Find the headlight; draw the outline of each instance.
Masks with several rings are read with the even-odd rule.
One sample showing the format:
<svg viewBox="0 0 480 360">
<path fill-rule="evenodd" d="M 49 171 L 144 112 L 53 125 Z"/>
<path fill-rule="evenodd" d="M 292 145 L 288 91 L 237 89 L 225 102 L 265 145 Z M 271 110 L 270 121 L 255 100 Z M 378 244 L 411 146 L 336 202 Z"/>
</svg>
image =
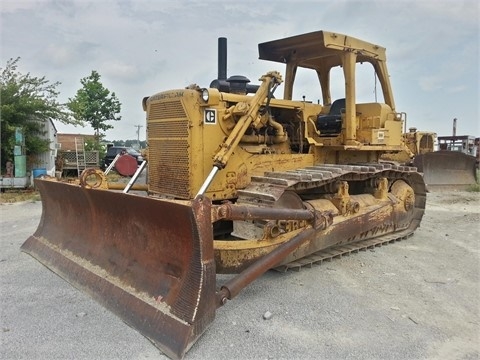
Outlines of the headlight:
<svg viewBox="0 0 480 360">
<path fill-rule="evenodd" d="M 204 88 L 201 92 L 201 96 L 204 102 L 208 102 L 209 98 L 209 93 L 208 89 Z"/>
<path fill-rule="evenodd" d="M 210 106 L 214 106 L 219 104 L 220 100 L 220 93 L 218 89 L 212 88 L 201 88 L 198 90 L 200 94 L 201 100 L 199 100 L 199 106 L 203 107 Z"/>
</svg>

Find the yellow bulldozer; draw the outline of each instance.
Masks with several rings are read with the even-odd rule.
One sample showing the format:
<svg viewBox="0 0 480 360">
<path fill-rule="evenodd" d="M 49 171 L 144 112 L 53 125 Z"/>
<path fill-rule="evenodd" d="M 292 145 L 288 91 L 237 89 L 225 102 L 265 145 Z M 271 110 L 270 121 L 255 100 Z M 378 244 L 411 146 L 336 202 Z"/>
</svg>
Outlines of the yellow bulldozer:
<svg viewBox="0 0 480 360">
<path fill-rule="evenodd" d="M 405 114 L 396 109 L 387 69 L 385 48 L 345 35 L 323 30 L 258 44 L 259 58 L 286 67 L 284 79 L 277 70 L 263 74 L 256 86 L 243 76 L 226 77 L 226 38 L 219 38 L 219 75 L 207 88 L 194 85 L 160 92 L 142 99 L 146 116 L 148 151 L 148 180 L 146 196 L 112 189 L 100 173 L 92 184 L 86 179 L 79 184 L 61 182 L 53 179 L 36 179 L 36 185 L 41 193 L 43 213 L 37 230 L 21 248 L 75 286 L 85 291 L 149 339 L 171 358 L 181 358 L 214 320 L 216 309 L 224 305 L 250 283 L 270 269 L 286 270 L 308 265 L 370 247 L 407 238 L 419 227 L 424 212 L 426 199 L 425 183 L 414 167 L 390 165 L 380 162 L 381 154 L 404 151 L 402 132 Z M 382 89 L 383 102 L 358 103 L 356 95 L 357 66 L 367 66 L 375 72 Z M 318 93 L 322 101 L 293 100 L 297 70 L 307 71 L 319 82 Z M 332 99 L 330 79 L 331 71 L 341 71 L 342 98 Z M 217 284 L 217 273 L 237 274 L 224 284 Z M 283 83 L 284 97 L 274 97 L 274 91 Z"/>
<path fill-rule="evenodd" d="M 416 127 L 411 127 L 403 133 L 403 139 L 405 146 L 405 151 L 389 153 L 382 155 L 382 159 L 393 161 L 400 164 L 412 165 L 413 160 L 416 156 L 435 151 L 435 145 L 437 141 L 437 134 L 434 132 L 418 131 Z"/>
<path fill-rule="evenodd" d="M 476 183 L 478 166 L 477 159 L 478 146 L 475 145 L 475 137 L 466 135 L 438 136 L 438 150 L 426 151 L 418 154 L 412 159 L 411 164 L 416 167 L 419 172 L 423 173 L 424 180 L 428 188 L 445 188 L 454 187 L 459 189 L 463 189 Z"/>
<path fill-rule="evenodd" d="M 438 136 L 433 132 L 418 131 L 416 128 L 412 127 L 402 135 L 405 145 L 405 150 L 400 152 L 387 153 L 382 155 L 381 159 L 399 164 L 417 167 L 417 171 L 421 172 L 428 189 L 436 189 L 451 188 L 462 189 L 477 182 L 478 157 L 479 155 L 478 142 L 474 136 L 464 135 L 460 136 L 456 135 L 456 123 L 457 119 L 454 119 L 453 136 Z"/>
</svg>

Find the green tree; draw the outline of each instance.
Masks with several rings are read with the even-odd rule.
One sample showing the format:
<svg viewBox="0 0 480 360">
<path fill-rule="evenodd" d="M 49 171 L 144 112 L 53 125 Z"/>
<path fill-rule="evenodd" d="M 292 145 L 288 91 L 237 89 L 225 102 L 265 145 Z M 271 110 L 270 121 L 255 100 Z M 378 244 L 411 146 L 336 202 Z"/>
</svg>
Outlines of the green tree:
<svg viewBox="0 0 480 360">
<path fill-rule="evenodd" d="M 129 147 L 137 148 L 139 146 L 141 150 L 142 149 L 146 147 L 146 141 L 142 140 L 140 141 L 136 139 L 131 139 L 124 141 L 123 145 Z"/>
<path fill-rule="evenodd" d="M 85 151 L 98 151 L 99 153 L 99 159 L 103 159 L 106 154 L 106 146 L 98 141 L 91 138 L 87 138 L 86 140 L 85 138 L 85 143 L 84 147 Z"/>
<path fill-rule="evenodd" d="M 74 119 L 70 117 L 65 105 L 58 102 L 57 98 L 59 94 L 57 87 L 61 84 L 57 82 L 52 83 L 44 77 L 34 77 L 29 74 L 22 74 L 18 70 L 19 57 L 8 61 L 5 68 L 1 69 L 0 80 L 0 105 L 1 151 L 2 167 L 7 159 L 13 159 L 13 150 L 15 143 L 15 128 L 22 128 L 25 140 L 26 155 L 35 155 L 49 150 L 50 146 L 49 141 L 42 138 L 43 132 L 43 124 L 50 119 L 72 124 L 76 124 Z"/>
<path fill-rule="evenodd" d="M 100 77 L 99 73 L 93 70 L 90 76 L 81 79 L 80 81 L 83 87 L 78 90 L 74 98 L 69 98 L 67 105 L 76 120 L 81 122 L 90 124 L 94 130 L 98 141 L 104 134 L 100 132 L 113 128 L 113 125 L 107 124 L 107 121 L 119 121 L 122 117 L 118 115 L 121 110 L 121 104 L 114 92 L 110 92 L 100 81 Z"/>
<path fill-rule="evenodd" d="M 125 141 L 123 140 L 114 140 L 113 142 L 114 146 L 125 146 Z"/>
</svg>

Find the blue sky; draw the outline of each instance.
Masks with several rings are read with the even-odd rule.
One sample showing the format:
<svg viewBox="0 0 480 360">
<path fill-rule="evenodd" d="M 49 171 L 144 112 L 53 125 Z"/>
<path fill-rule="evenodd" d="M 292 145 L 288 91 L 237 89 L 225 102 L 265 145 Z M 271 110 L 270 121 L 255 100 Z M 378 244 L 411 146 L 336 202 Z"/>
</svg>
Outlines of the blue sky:
<svg viewBox="0 0 480 360">
<path fill-rule="evenodd" d="M 282 65 L 258 60 L 257 43 L 319 30 L 324 30 L 346 34 L 386 47 L 388 66 L 398 112 L 407 112 L 408 125 L 443 135 L 452 135 L 452 118 L 457 118 L 457 135 L 480 135 L 479 82 L 480 5 L 477 0 L 403 1 L 304 1 L 300 0 L 228 1 L 193 0 L 189 1 L 92 1 L 2 0 L 0 4 L 1 28 L 0 67 L 4 67 L 9 58 L 21 57 L 19 71 L 37 76 L 44 76 L 52 82 L 61 81 L 59 101 L 67 101 L 81 87 L 80 80 L 95 70 L 100 73 L 102 83 L 117 95 L 122 104 L 122 121 L 112 123 L 116 128 L 105 133 L 108 140 L 137 138 L 135 125 L 141 125 L 140 138 L 145 139 L 145 115 L 141 106 L 141 98 L 167 89 L 182 88 L 192 83 L 205 87 L 217 76 L 217 38 L 222 36 L 228 39 L 228 75 L 244 75 L 255 81 L 268 70 L 285 71 Z M 358 98 L 373 100 L 374 86 L 366 80 L 357 89 Z M 298 93 L 316 101 L 317 85 L 306 82 Z M 59 132 L 91 133 L 91 129 L 57 125 Z"/>
</svg>

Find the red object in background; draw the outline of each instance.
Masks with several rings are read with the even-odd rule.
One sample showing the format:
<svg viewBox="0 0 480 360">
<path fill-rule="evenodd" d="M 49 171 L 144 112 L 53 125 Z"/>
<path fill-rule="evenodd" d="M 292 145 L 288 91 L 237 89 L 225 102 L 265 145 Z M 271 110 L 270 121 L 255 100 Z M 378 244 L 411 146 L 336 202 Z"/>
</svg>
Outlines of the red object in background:
<svg viewBox="0 0 480 360">
<path fill-rule="evenodd" d="M 121 156 L 117 159 L 117 160 L 115 164 L 115 168 L 117 172 L 121 175 L 126 176 L 132 176 L 136 171 L 138 167 L 137 162 L 137 161 L 133 156 L 126 154 Z"/>
</svg>

